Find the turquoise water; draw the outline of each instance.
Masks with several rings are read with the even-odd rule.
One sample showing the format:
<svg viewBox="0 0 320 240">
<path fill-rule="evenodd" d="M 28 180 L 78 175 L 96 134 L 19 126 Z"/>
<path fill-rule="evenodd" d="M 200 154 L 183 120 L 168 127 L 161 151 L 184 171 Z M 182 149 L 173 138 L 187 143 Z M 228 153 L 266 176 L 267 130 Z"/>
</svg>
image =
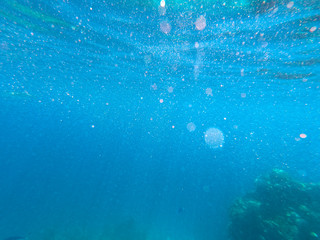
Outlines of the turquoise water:
<svg viewBox="0 0 320 240">
<path fill-rule="evenodd" d="M 229 208 L 235 199 L 253 189 L 255 178 L 276 168 L 285 170 L 298 179 L 308 182 L 320 182 L 320 81 L 320 4 L 319 0 L 287 1 L 278 0 L 230 1 L 168 1 L 82 1 L 2 0 L 0 7 L 0 139 L 0 238 L 17 237 L 46 240 L 71 239 L 110 240 L 228 240 Z"/>
</svg>

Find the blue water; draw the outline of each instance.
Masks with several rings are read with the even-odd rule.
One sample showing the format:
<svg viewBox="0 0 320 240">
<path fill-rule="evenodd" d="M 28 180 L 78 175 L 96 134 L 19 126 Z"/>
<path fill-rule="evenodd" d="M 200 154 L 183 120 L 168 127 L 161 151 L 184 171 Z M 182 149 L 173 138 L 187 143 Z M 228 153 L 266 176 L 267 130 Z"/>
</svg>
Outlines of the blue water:
<svg viewBox="0 0 320 240">
<path fill-rule="evenodd" d="M 320 2 L 316 0 L 287 1 L 283 0 L 221 1 L 217 0 L 197 1 L 167 1 L 35 0 L 1 0 L 0 10 L 0 239 L 16 236 L 39 240 L 85 239 L 90 240 L 229 240 L 227 228 L 229 223 L 228 212 L 233 200 L 254 189 L 254 179 L 274 168 L 284 169 L 297 179 L 308 182 L 320 182 Z M 205 132 L 211 127 L 216 134 L 208 136 Z"/>
</svg>

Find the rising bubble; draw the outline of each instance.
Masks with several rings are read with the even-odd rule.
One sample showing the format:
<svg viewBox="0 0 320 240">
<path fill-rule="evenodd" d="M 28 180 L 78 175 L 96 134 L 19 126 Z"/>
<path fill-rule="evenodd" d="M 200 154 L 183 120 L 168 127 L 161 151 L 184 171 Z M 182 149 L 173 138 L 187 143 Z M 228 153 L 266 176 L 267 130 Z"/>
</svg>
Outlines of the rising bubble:
<svg viewBox="0 0 320 240">
<path fill-rule="evenodd" d="M 223 147 L 224 141 L 224 136 L 222 132 L 219 129 L 215 128 L 209 128 L 205 133 L 205 141 L 206 143 L 209 147 L 214 149 Z"/>
<path fill-rule="evenodd" d="M 192 132 L 195 131 L 196 127 L 196 125 L 192 122 L 191 122 L 187 124 L 187 127 L 188 131 Z"/>
<path fill-rule="evenodd" d="M 163 33 L 168 34 L 170 33 L 171 29 L 171 25 L 170 23 L 166 21 L 162 21 L 160 24 L 160 29 Z"/>
<path fill-rule="evenodd" d="M 196 29 L 200 31 L 204 29 L 205 29 L 206 25 L 206 20 L 204 16 L 202 15 L 198 18 L 197 19 L 195 23 Z"/>
</svg>

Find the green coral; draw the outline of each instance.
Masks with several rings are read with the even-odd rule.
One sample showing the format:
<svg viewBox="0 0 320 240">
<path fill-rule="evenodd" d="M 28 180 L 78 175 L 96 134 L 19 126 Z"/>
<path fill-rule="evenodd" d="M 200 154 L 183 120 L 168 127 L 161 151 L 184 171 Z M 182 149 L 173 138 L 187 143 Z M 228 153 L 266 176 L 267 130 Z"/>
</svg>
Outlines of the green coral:
<svg viewBox="0 0 320 240">
<path fill-rule="evenodd" d="M 231 220 L 229 228 L 229 232 L 232 239 L 237 240 L 310 240 L 319 238 L 320 230 L 320 184 L 308 184 L 299 182 L 293 179 L 285 172 L 281 170 L 275 169 L 269 175 L 261 177 L 256 180 L 256 187 L 255 191 L 235 201 L 231 208 L 230 215 Z"/>
</svg>

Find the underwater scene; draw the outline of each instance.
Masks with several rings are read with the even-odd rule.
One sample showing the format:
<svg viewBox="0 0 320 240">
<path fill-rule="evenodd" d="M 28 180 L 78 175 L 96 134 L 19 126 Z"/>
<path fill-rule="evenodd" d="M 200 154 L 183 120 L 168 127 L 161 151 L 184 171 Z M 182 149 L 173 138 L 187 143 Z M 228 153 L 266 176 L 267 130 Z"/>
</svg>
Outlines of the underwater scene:
<svg viewBox="0 0 320 240">
<path fill-rule="evenodd" d="M 311 240 L 320 239 L 320 0 L 0 0 L 0 240 Z"/>
</svg>

